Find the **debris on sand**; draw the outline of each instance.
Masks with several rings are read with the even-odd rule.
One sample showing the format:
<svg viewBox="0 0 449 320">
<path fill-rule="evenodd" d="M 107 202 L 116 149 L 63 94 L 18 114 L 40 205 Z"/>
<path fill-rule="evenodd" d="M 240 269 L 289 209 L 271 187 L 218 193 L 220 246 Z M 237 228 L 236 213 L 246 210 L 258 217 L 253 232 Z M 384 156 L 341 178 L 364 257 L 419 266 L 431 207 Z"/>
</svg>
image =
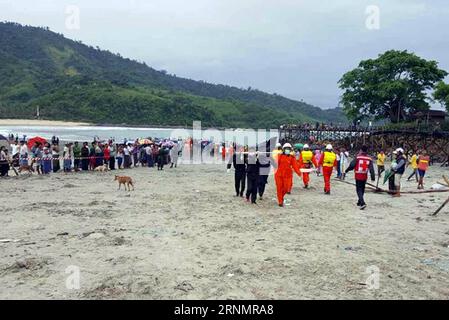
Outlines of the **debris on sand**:
<svg viewBox="0 0 449 320">
<path fill-rule="evenodd" d="M 175 286 L 176 291 L 177 290 L 180 290 L 186 292 L 194 290 L 194 288 L 189 282 L 185 281 L 184 281 Z"/>
</svg>

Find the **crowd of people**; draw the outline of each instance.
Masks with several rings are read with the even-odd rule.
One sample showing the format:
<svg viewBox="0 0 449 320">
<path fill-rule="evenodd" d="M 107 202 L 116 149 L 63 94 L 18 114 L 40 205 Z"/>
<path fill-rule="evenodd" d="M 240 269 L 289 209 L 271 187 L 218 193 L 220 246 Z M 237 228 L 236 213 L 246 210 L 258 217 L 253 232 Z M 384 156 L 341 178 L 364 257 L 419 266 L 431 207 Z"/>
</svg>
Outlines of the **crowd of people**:
<svg viewBox="0 0 449 320">
<path fill-rule="evenodd" d="M 377 188 L 382 175 L 389 186 L 389 192 L 395 197 L 401 196 L 401 183 L 408 167 L 412 168 L 407 181 L 416 180 L 418 190 L 424 189 L 424 179 L 430 163 L 430 158 L 425 149 L 413 154 L 410 159 L 401 147 L 392 152 L 390 167 L 386 168 L 387 155 L 381 150 L 372 158 L 368 153 L 368 149 L 365 145 L 351 160 L 348 151 L 342 148 L 339 150 L 328 144 L 323 148 L 318 145 L 312 147 L 307 144 L 277 144 L 273 151 L 259 151 L 257 147 L 230 145 L 223 144 L 214 144 L 210 149 L 211 155 L 226 161 L 228 173 L 233 166 L 235 173 L 235 196 L 245 197 L 246 201 L 256 204 L 258 198 L 263 199 L 271 168 L 274 167 L 274 179 L 276 186 L 278 205 L 283 208 L 285 196 L 293 191 L 293 177 L 295 173 L 301 178 L 305 189 L 309 188 L 311 182 L 310 175 L 315 173 L 317 177 L 324 177 L 324 195 L 331 195 L 331 178 L 336 172 L 336 178 L 343 180 L 350 171 L 354 171 L 356 190 L 358 198 L 357 205 L 363 210 L 367 207 L 364 196 L 368 178 L 374 181 L 378 177 Z M 105 142 L 95 140 L 91 143 L 65 143 L 61 149 L 59 139 L 54 136 L 51 142 L 37 140 L 30 141 L 14 139 L 11 145 L 11 157 L 5 147 L 0 148 L 0 173 L 3 177 L 8 174 L 9 166 L 30 167 L 39 174 L 62 171 L 66 172 L 91 171 L 102 166 L 109 170 L 124 169 L 140 166 L 157 167 L 158 170 L 163 170 L 165 165 L 176 167 L 183 150 L 190 156 L 195 142 L 203 150 L 211 142 L 189 140 L 185 142 L 165 140 L 160 142 L 153 142 L 147 138 L 142 143 L 138 140 L 121 143 L 115 143 L 112 139 Z"/>
<path fill-rule="evenodd" d="M 121 143 L 117 143 L 113 140 L 86 142 L 69 142 L 61 145 L 58 137 L 53 137 L 51 143 L 43 139 L 28 141 L 24 138 L 20 140 L 16 137 L 11 142 L 10 148 L 11 154 L 6 146 L 1 148 L 0 172 L 2 176 L 8 175 L 10 167 L 27 168 L 38 174 L 47 174 L 61 171 L 66 172 L 92 171 L 101 166 L 105 167 L 107 170 L 126 169 L 139 166 L 157 167 L 158 170 L 163 170 L 166 165 L 177 168 L 178 158 L 183 150 L 178 141 L 164 140 L 160 142 L 153 142 L 148 139 L 144 139 L 144 143 L 140 143 L 139 140 Z"/>
</svg>

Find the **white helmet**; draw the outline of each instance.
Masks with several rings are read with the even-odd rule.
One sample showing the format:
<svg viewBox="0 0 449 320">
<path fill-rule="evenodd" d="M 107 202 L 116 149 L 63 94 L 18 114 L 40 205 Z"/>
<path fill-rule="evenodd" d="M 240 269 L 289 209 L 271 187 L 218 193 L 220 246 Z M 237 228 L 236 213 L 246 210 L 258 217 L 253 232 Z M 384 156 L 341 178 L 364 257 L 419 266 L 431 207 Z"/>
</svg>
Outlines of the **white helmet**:
<svg viewBox="0 0 449 320">
<path fill-rule="evenodd" d="M 398 153 L 402 153 L 403 155 L 404 151 L 402 148 L 399 148 L 395 151 Z"/>
<path fill-rule="evenodd" d="M 282 148 L 284 149 L 288 148 L 292 149 L 292 145 L 289 143 L 285 143 Z"/>
<path fill-rule="evenodd" d="M 308 149 L 311 147 L 307 144 L 306 143 L 303 147 L 303 149 Z"/>
<path fill-rule="evenodd" d="M 277 143 L 276 146 L 276 148 L 280 148 L 283 146 L 279 143 Z"/>
<path fill-rule="evenodd" d="M 331 144 L 329 144 L 326 146 L 326 150 L 333 150 L 333 148 Z"/>
</svg>

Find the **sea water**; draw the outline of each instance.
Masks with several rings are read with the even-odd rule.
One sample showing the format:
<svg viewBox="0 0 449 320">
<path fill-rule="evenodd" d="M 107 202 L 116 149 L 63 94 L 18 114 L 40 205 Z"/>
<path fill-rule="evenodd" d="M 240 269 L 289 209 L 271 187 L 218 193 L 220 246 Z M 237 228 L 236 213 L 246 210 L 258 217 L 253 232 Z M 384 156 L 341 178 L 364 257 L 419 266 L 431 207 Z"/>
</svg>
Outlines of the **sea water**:
<svg viewBox="0 0 449 320">
<path fill-rule="evenodd" d="M 213 129 L 201 130 L 194 135 L 192 129 L 172 128 L 164 128 L 150 127 L 146 128 L 126 127 L 98 126 L 53 126 L 31 125 L 23 125 L 19 126 L 15 125 L 4 125 L 0 127 L 0 134 L 7 136 L 10 134 L 18 135 L 20 140 L 24 135 L 28 138 L 39 136 L 50 140 L 54 135 L 63 141 L 84 141 L 91 142 L 95 138 L 102 140 L 113 139 L 118 142 L 126 140 L 131 141 L 141 138 L 159 138 L 161 139 L 170 138 L 174 139 L 185 138 L 185 135 L 192 136 L 205 140 L 211 140 L 218 142 L 230 141 L 233 139 L 227 139 L 229 132 L 235 136 L 247 140 L 257 136 L 258 141 L 268 140 L 279 135 L 276 129 L 270 130 L 254 129 L 256 130 L 246 129 L 240 129 L 218 130 Z"/>
</svg>

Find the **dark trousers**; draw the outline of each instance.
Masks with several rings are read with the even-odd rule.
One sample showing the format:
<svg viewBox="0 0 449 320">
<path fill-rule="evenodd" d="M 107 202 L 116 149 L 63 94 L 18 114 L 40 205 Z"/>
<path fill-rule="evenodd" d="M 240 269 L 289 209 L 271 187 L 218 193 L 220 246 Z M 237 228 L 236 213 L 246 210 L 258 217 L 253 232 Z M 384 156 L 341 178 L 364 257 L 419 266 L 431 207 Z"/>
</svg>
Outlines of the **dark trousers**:
<svg viewBox="0 0 449 320">
<path fill-rule="evenodd" d="M 393 174 L 389 179 L 388 181 L 389 185 L 389 191 L 394 191 L 396 190 L 395 183 L 395 175 Z"/>
<path fill-rule="evenodd" d="M 59 155 L 53 155 L 54 158 L 58 158 L 53 160 L 53 172 L 55 173 L 59 171 L 60 169 L 60 164 Z"/>
<path fill-rule="evenodd" d="M 157 159 L 158 165 L 158 170 L 163 170 L 164 165 L 165 163 L 165 159 L 164 155 L 158 155 L 158 161 Z"/>
<path fill-rule="evenodd" d="M 6 176 L 8 175 L 9 167 L 9 163 L 5 161 L 4 162 L 0 162 L 0 176 Z"/>
<path fill-rule="evenodd" d="M 74 169 L 77 170 L 79 169 L 80 164 L 80 160 L 79 158 L 75 158 L 74 161 Z"/>
<path fill-rule="evenodd" d="M 236 171 L 235 174 L 235 187 L 236 195 L 239 196 L 243 196 L 243 194 L 245 190 L 246 177 L 246 173 L 244 172 Z"/>
<path fill-rule="evenodd" d="M 418 173 L 417 169 L 413 169 L 413 171 L 411 175 L 409 176 L 407 180 L 410 180 L 414 175 L 416 180 L 418 183 Z"/>
<path fill-rule="evenodd" d="M 115 170 L 115 157 L 113 157 L 111 156 L 109 160 L 109 169 L 111 170 Z"/>
<path fill-rule="evenodd" d="M 146 155 L 147 161 L 148 168 L 149 167 L 154 167 L 154 161 L 152 153 L 151 155 Z"/>
<path fill-rule="evenodd" d="M 364 202 L 364 197 L 366 184 L 366 180 L 356 180 L 356 190 L 358 198 L 358 205 L 363 206 L 361 205 L 366 205 L 365 200 Z"/>
<path fill-rule="evenodd" d="M 87 159 L 83 158 L 81 161 L 81 166 L 83 171 L 88 171 L 89 169 L 89 159 L 85 158 Z"/>
<path fill-rule="evenodd" d="M 268 182 L 268 175 L 259 175 L 258 184 L 258 192 L 260 197 L 264 197 L 263 196 L 265 189 L 266 185 Z"/>
<path fill-rule="evenodd" d="M 124 155 L 124 168 L 130 168 L 131 164 L 131 156 L 129 155 Z"/>
<path fill-rule="evenodd" d="M 385 167 L 384 166 L 380 166 L 379 164 L 378 169 L 378 174 L 379 178 L 380 178 L 382 174 L 385 170 Z"/>
<path fill-rule="evenodd" d="M 247 175 L 247 187 L 246 198 L 249 199 L 251 198 L 251 202 L 254 203 L 256 203 L 257 198 L 258 180 L 259 176 L 257 175 L 255 176 L 251 175 Z"/>
</svg>

